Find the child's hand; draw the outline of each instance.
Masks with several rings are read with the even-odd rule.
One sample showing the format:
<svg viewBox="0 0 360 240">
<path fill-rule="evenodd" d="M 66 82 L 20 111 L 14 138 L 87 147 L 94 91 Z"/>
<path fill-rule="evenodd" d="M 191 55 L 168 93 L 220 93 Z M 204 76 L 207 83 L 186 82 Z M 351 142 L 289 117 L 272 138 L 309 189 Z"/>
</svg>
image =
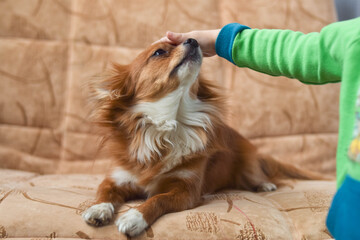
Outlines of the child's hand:
<svg viewBox="0 0 360 240">
<path fill-rule="evenodd" d="M 215 45 L 216 39 L 220 31 L 220 29 L 215 29 L 217 30 L 208 30 L 194 31 L 186 33 L 176 33 L 168 31 L 166 34 L 167 35 L 156 42 L 156 43 L 161 42 L 166 42 L 168 43 L 177 45 L 181 43 L 190 38 L 193 38 L 197 40 L 205 57 L 209 57 L 214 55 L 216 54 Z"/>
</svg>

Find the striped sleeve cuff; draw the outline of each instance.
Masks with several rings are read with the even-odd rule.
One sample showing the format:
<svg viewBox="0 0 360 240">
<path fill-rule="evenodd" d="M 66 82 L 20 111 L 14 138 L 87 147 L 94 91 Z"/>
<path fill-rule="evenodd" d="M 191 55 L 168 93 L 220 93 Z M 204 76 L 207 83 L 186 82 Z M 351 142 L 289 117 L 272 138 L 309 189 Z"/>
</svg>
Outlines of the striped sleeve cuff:
<svg viewBox="0 0 360 240">
<path fill-rule="evenodd" d="M 250 27 L 236 23 L 231 23 L 226 25 L 225 25 L 221 30 L 216 40 L 215 46 L 216 52 L 220 57 L 222 57 L 235 64 L 232 58 L 232 49 L 234 40 L 237 34 L 245 29 L 250 29 Z"/>
</svg>

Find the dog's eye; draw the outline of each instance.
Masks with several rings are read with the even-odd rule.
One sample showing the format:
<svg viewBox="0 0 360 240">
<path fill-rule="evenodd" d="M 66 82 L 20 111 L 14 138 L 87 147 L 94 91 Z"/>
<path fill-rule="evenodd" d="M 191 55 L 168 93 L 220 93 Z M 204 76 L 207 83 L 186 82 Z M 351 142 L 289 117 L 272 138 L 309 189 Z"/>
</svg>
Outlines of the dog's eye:
<svg viewBox="0 0 360 240">
<path fill-rule="evenodd" d="M 168 52 L 162 49 L 159 49 L 155 51 L 152 56 L 159 56 L 166 53 Z"/>
</svg>

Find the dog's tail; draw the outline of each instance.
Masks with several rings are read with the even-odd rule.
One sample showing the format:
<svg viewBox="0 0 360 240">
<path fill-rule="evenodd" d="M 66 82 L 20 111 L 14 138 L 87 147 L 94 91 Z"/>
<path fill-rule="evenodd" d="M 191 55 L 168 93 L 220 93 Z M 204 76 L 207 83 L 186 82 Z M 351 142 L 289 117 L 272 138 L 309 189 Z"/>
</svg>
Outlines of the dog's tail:
<svg viewBox="0 0 360 240">
<path fill-rule="evenodd" d="M 273 157 L 266 155 L 259 155 L 259 159 L 260 165 L 265 175 L 270 179 L 291 179 L 314 180 L 332 180 L 332 178 L 323 174 L 317 173 L 311 171 L 298 168 L 292 165 L 275 160 Z"/>
</svg>

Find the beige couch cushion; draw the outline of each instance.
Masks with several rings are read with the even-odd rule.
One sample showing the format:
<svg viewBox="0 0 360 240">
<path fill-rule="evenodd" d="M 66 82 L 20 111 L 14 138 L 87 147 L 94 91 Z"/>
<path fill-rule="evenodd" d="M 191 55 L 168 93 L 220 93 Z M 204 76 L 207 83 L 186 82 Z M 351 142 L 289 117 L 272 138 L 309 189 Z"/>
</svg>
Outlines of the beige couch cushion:
<svg viewBox="0 0 360 240">
<path fill-rule="evenodd" d="M 168 214 L 160 218 L 144 233 L 135 239 L 253 239 L 261 240 L 268 239 L 286 240 L 297 239 L 325 239 L 330 238 L 325 226 L 324 222 L 331 199 L 335 189 L 335 183 L 323 181 L 296 181 L 287 186 L 281 187 L 277 192 L 261 193 L 254 193 L 242 191 L 227 191 L 205 196 L 201 207 L 177 213 Z M 75 238 L 127 239 L 124 235 L 119 233 L 114 223 L 104 227 L 96 228 L 88 225 L 81 219 L 81 214 L 93 201 L 97 186 L 103 178 L 99 175 L 72 174 L 68 175 L 41 175 L 12 170 L 0 170 L 0 237 L 15 238 L 38 238 L 42 237 Z M 137 201 L 125 204 L 119 211 L 119 215 L 142 202 Z"/>
</svg>

